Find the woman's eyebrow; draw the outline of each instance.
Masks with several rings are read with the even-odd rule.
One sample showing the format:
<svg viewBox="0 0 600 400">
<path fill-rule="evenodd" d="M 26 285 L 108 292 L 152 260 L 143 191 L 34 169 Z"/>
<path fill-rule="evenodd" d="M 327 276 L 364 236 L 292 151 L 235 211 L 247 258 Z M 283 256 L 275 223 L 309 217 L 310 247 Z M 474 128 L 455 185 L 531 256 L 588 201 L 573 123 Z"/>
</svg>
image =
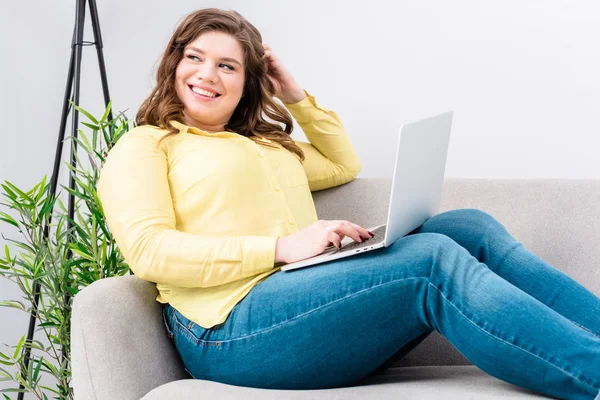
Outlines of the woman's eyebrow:
<svg viewBox="0 0 600 400">
<path fill-rule="evenodd" d="M 242 64 L 240 62 L 233 58 L 223 57 L 219 58 L 224 61 L 226 61 L 238 64 L 241 68 L 242 66 Z M 192 50 L 203 55 L 206 53 L 202 50 L 198 48 L 191 46 L 187 48 L 189 49 L 187 50 Z"/>
</svg>

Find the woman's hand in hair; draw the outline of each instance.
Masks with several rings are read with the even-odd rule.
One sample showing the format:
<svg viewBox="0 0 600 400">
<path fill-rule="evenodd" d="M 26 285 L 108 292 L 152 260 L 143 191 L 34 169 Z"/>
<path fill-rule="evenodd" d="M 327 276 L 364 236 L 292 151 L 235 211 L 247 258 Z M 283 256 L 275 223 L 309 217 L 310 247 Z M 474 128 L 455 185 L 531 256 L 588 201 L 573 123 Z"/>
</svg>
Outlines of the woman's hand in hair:
<svg viewBox="0 0 600 400">
<path fill-rule="evenodd" d="M 346 220 L 320 220 L 315 223 L 291 235 L 278 238 L 275 251 L 275 263 L 283 262 L 290 263 L 312 257 L 320 254 L 332 244 L 341 249 L 341 241 L 347 235 L 357 242 L 362 242 L 372 236 L 368 230 L 358 225 Z"/>
<path fill-rule="evenodd" d="M 296 82 L 294 78 L 275 55 L 269 45 L 262 43 L 265 50 L 264 58 L 267 62 L 268 69 L 267 74 L 275 89 L 274 96 L 278 98 L 285 103 L 292 104 L 300 101 L 307 96 L 301 86 Z"/>
</svg>

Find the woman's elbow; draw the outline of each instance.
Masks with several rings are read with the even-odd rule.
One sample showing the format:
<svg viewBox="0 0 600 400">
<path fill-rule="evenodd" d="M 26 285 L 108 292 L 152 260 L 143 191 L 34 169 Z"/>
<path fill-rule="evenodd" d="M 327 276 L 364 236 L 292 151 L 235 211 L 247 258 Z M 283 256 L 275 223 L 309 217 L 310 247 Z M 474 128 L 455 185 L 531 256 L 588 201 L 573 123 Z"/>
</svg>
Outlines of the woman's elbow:
<svg viewBox="0 0 600 400">
<path fill-rule="evenodd" d="M 362 169 L 362 165 L 361 161 L 357 158 L 351 163 L 347 164 L 344 166 L 346 171 L 347 181 L 351 181 L 356 178 Z"/>
</svg>

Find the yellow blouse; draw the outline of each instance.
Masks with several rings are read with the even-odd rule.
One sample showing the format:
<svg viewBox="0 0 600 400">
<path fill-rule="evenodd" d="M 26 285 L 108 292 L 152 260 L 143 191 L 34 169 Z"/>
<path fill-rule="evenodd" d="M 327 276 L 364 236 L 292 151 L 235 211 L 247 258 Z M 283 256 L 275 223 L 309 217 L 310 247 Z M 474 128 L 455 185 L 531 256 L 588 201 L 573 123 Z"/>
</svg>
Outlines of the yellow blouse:
<svg viewBox="0 0 600 400">
<path fill-rule="evenodd" d="M 260 145 L 245 137 L 231 132 L 209 133 L 200 129 L 173 122 L 180 132 L 157 145 L 158 141 L 167 131 L 151 125 L 139 126 L 124 134 L 110 151 L 101 172 L 97 188 L 108 226 L 133 273 L 140 278 L 156 283 L 159 294 L 156 300 L 162 303 L 169 303 L 184 316 L 205 328 L 224 322 L 235 305 L 259 282 L 280 269 L 281 264 L 274 264 L 276 238 L 292 234 L 318 220 L 311 192 L 344 184 L 354 179 L 362 167 L 339 118 L 334 112 L 320 106 L 309 93 L 307 97 L 297 103 L 285 105 L 302 129 L 310 143 L 295 141 L 305 154 L 304 162 L 280 145 L 275 149 Z"/>
</svg>

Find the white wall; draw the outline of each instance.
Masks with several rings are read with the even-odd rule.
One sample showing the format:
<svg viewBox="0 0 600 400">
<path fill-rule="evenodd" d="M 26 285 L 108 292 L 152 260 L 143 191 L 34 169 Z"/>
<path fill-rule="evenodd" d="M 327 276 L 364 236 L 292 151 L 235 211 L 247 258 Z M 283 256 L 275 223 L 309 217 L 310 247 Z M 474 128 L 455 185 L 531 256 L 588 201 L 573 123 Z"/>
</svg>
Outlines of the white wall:
<svg viewBox="0 0 600 400">
<path fill-rule="evenodd" d="M 98 0 L 110 92 L 117 110 L 127 110 L 131 119 L 151 88 L 153 70 L 179 18 L 200 7 L 211 6 L 236 9 L 254 24 L 301 84 L 323 105 L 339 113 L 365 166 L 359 177 L 390 177 L 396 134 L 400 124 L 451 109 L 456 111 L 447 164 L 446 177 L 497 178 L 600 178 L 600 122 L 598 111 L 600 103 L 600 54 L 597 50 L 597 39 L 600 35 L 600 5 L 593 0 L 457 1 L 428 0 L 396 2 L 377 0 L 363 2 L 304 0 L 300 2 L 223 0 L 204 1 L 180 0 L 169 4 L 161 0 Z M 45 174 L 51 174 L 68 65 L 75 7 L 73 1 L 48 2 L 36 0 L 28 2 L 3 2 L 0 6 L 0 83 L 0 120 L 4 123 L 0 135 L 0 181 L 8 180 L 22 187 L 31 187 Z M 98 115 L 104 109 L 94 48 L 84 48 L 81 105 Z M 0 343 L 14 343 L 27 329 L 28 317 L 0 307 Z M 17 288 L 3 279 L 0 283 L 0 300 L 20 298 Z M 2 224 L 0 230 L 5 236 L 16 238 L 16 233 Z M 88 19 L 85 38 L 92 41 L 92 30 Z M 306 140 L 300 131 L 294 132 L 294 139 Z"/>
</svg>

